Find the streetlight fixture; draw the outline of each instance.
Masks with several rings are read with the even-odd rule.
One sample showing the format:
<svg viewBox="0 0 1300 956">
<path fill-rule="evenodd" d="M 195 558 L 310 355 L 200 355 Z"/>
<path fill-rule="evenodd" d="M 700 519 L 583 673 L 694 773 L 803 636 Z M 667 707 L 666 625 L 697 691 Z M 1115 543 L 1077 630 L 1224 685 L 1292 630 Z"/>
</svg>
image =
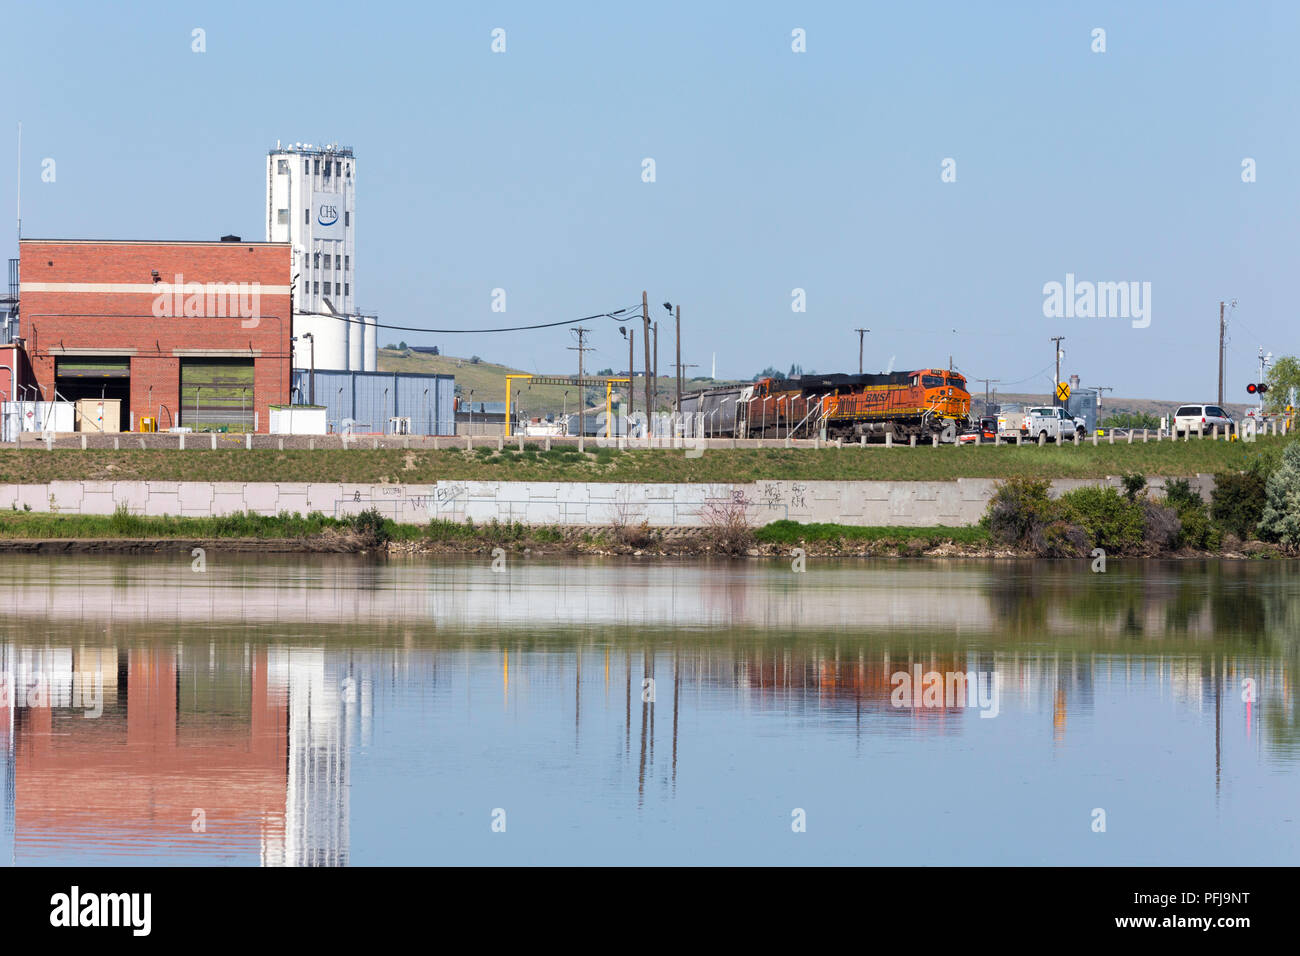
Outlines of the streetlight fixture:
<svg viewBox="0 0 1300 956">
<path fill-rule="evenodd" d="M 302 337 L 310 343 L 310 361 L 309 384 L 309 404 L 315 406 L 314 375 L 314 334 L 309 332 L 305 332 Z"/>
</svg>

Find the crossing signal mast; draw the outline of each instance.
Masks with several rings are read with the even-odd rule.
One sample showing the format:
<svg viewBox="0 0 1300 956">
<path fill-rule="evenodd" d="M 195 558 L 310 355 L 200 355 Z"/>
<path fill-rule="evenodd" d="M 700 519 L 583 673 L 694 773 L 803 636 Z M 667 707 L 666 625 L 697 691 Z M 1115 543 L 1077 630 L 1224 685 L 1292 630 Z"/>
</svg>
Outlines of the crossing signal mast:
<svg viewBox="0 0 1300 956">
<path fill-rule="evenodd" d="M 1267 355 L 1261 346 L 1259 352 L 1259 382 L 1247 384 L 1248 393 L 1259 397 L 1259 402 L 1257 415 L 1262 418 L 1263 414 L 1263 396 L 1269 389 L 1268 384 L 1264 381 L 1266 370 L 1272 363 L 1273 356 L 1270 351 Z"/>
</svg>

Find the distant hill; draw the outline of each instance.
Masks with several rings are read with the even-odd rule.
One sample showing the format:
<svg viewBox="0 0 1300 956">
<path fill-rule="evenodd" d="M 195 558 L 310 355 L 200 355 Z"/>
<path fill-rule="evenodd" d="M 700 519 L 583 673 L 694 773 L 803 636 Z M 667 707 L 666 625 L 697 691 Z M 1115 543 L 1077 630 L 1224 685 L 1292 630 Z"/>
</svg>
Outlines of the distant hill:
<svg viewBox="0 0 1300 956">
<path fill-rule="evenodd" d="M 455 377 L 458 394 L 469 402 L 472 388 L 474 402 L 500 402 L 505 400 L 505 375 L 510 374 L 525 374 L 524 370 L 516 369 L 486 361 L 472 362 L 471 358 L 382 348 L 378 350 L 378 370 L 427 374 L 447 374 Z M 518 399 L 527 415 L 534 417 L 576 410 L 577 388 L 570 388 L 567 400 L 564 395 L 566 388 L 562 386 L 530 386 L 526 383 L 516 383 L 515 388 L 521 391 Z M 662 365 L 656 407 L 666 411 L 673 400 L 675 392 L 675 379 L 662 374 Z M 689 391 L 735 383 L 728 380 L 714 380 L 704 377 L 691 379 L 684 383 L 683 390 Z M 635 379 L 635 408 L 640 409 L 644 406 L 645 378 L 639 374 Z M 604 399 L 603 389 L 592 389 L 589 398 L 593 406 L 603 407 Z M 577 375 L 575 370 L 546 370 L 547 375 Z M 614 376 L 627 372 L 622 369 L 614 369 Z M 587 373 L 589 377 L 599 377 L 593 369 Z M 626 395 L 625 387 L 615 393 Z"/>
<path fill-rule="evenodd" d="M 1107 394 L 1103 399 L 1100 415 L 1103 419 L 1109 415 L 1122 413 L 1139 414 L 1145 413 L 1160 417 L 1172 414 L 1180 405 L 1191 403 L 1214 402 L 1215 396 L 1191 395 L 1181 401 L 1171 401 L 1117 397 Z M 1052 397 L 1045 393 L 999 393 L 997 399 L 1000 403 L 1051 404 Z M 1223 406 L 1235 418 L 1241 418 L 1247 409 L 1256 406 L 1239 403 L 1225 402 Z M 983 405 L 983 391 L 972 392 L 973 401 L 978 407 Z"/>
</svg>

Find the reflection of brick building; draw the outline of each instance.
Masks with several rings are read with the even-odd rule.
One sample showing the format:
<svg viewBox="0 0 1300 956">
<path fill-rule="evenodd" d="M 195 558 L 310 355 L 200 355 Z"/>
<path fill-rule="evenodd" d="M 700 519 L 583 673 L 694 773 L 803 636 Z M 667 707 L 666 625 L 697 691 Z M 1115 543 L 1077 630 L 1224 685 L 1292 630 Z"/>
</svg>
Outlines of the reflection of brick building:
<svg viewBox="0 0 1300 956">
<path fill-rule="evenodd" d="M 243 646 L 187 655 L 170 648 L 33 649 L 0 645 L 0 676 L 23 689 L 0 700 L 0 767 L 4 772 L 4 803 L 0 847 L 4 860 L 40 861 L 46 854 L 89 855 L 120 852 L 171 859 L 191 854 L 272 865 L 345 865 L 348 856 L 347 749 L 350 691 L 330 673 L 323 652 L 256 650 L 246 660 Z M 80 690 L 101 681 L 100 715 L 88 720 Z M 205 812 L 206 831 L 194 832 L 195 809 Z"/>
<path fill-rule="evenodd" d="M 12 742 L 14 843 L 17 856 L 67 847 L 67 837 L 76 834 L 90 852 L 118 843 L 147 852 L 216 852 L 229 854 L 256 848 L 262 841 L 283 841 L 287 712 L 285 695 L 271 686 L 265 650 L 251 656 L 244 714 L 228 712 L 229 701 L 217 701 L 219 709 L 206 710 L 187 673 L 183 682 L 174 649 L 140 648 L 120 653 L 116 680 L 108 674 L 103 715 L 89 720 L 81 710 L 38 705 L 16 709 Z M 206 833 L 192 830 L 196 808 L 206 815 Z"/>
</svg>

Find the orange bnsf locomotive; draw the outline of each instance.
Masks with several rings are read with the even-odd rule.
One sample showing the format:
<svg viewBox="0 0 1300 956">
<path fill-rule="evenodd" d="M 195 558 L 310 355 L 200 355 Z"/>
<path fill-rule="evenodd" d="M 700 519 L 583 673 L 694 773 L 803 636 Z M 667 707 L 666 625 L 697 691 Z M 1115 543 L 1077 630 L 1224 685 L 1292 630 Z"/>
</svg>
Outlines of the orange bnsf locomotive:
<svg viewBox="0 0 1300 956">
<path fill-rule="evenodd" d="M 876 374 L 807 375 L 789 379 L 763 378 L 750 386 L 714 389 L 682 396 L 681 412 L 703 417 L 703 434 L 721 437 L 810 437 L 823 434 L 829 439 L 883 438 L 888 433 L 896 439 L 923 438 L 955 432 L 968 425 L 971 403 L 965 376 L 947 369 L 925 369 L 913 371 Z"/>
</svg>

